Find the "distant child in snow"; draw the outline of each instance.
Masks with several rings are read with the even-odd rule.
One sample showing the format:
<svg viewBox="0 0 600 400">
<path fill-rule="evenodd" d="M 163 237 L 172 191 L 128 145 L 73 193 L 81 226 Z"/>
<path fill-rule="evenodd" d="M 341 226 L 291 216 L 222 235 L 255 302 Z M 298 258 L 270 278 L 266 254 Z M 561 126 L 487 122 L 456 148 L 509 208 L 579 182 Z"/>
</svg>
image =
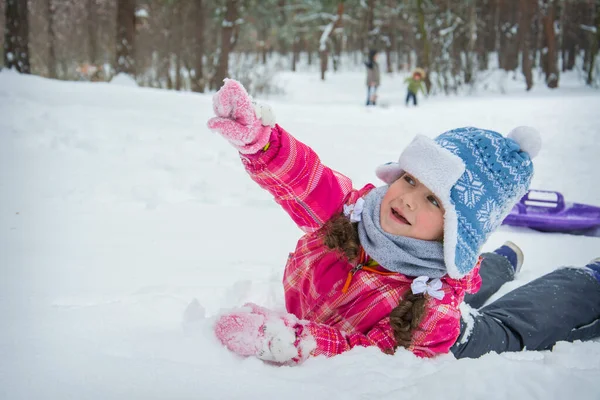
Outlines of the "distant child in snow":
<svg viewBox="0 0 600 400">
<path fill-rule="evenodd" d="M 368 56 L 368 60 L 365 64 L 367 68 L 367 77 L 366 81 L 367 87 L 367 100 L 366 105 L 376 105 L 377 97 L 377 90 L 380 84 L 380 73 L 379 66 L 377 62 L 377 50 L 370 50 Z"/>
<path fill-rule="evenodd" d="M 425 76 L 425 72 L 420 68 L 416 68 L 413 72 L 411 77 L 407 77 L 404 82 L 408 84 L 407 90 L 407 94 L 405 102 L 407 107 L 411 98 L 412 98 L 414 106 L 417 106 L 417 94 L 420 90 L 424 94 L 426 93 L 425 89 L 423 85 L 423 80 Z"/>
<path fill-rule="evenodd" d="M 582 268 L 562 268 L 520 287 L 474 313 L 462 316 L 459 307 L 464 301 L 476 308 L 481 307 L 502 284 L 511 280 L 521 267 L 523 256 L 519 248 L 511 242 L 490 253 L 478 256 L 483 243 L 527 190 L 533 173 L 532 157 L 540 150 L 539 134 L 531 128 L 516 128 L 507 139 L 496 132 L 471 127 L 451 130 L 433 139 L 418 135 L 396 161 L 380 166 L 375 174 L 386 183 L 378 188 L 370 184 L 355 190 L 349 178 L 323 165 L 314 151 L 277 125 L 268 107 L 256 105 L 238 81 L 228 80 L 212 99 L 216 116 L 208 122 L 209 128 L 221 133 L 239 152 L 248 175 L 274 197 L 304 233 L 293 253 L 289 254 L 283 280 L 287 313 L 275 312 L 251 303 L 219 317 L 214 328 L 217 338 L 232 352 L 280 364 L 297 364 L 311 356 L 334 356 L 358 346 L 374 346 L 391 355 L 401 346 L 423 358 L 451 352 L 457 357 L 477 357 L 490 352 L 550 349 L 558 340 L 584 340 L 600 336 L 600 259 Z"/>
</svg>

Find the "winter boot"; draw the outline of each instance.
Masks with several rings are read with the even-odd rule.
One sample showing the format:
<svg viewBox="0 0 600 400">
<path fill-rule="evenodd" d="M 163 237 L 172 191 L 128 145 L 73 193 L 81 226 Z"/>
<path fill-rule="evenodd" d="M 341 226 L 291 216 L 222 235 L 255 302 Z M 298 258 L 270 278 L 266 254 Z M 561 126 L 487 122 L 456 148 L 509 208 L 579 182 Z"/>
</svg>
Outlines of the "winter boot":
<svg viewBox="0 0 600 400">
<path fill-rule="evenodd" d="M 524 259 L 524 255 L 521 249 L 514 243 L 510 241 L 507 241 L 499 248 L 493 252 L 504 257 L 509 261 L 514 270 L 516 274 L 520 272 Z"/>
<path fill-rule="evenodd" d="M 590 261 L 586 266 L 586 268 L 590 269 L 592 273 L 592 274 L 598 281 L 600 284 L 600 257 L 599 257 Z"/>
</svg>

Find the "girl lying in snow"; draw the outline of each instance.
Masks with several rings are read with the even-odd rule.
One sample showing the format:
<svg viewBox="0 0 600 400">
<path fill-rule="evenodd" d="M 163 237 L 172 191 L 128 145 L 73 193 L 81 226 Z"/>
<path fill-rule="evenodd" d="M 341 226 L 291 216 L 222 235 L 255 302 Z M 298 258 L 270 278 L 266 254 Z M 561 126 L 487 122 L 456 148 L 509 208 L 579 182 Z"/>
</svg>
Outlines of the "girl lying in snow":
<svg viewBox="0 0 600 400">
<path fill-rule="evenodd" d="M 218 318 L 214 331 L 221 342 L 234 353 L 282 364 L 296 364 L 311 356 L 334 356 L 357 346 L 376 346 L 389 355 L 401 346 L 424 358 L 451 352 L 457 357 L 478 357 L 490 351 L 548 350 L 559 340 L 583 340 L 600 336 L 600 259 L 582 268 L 567 268 L 554 271 L 511 292 L 473 314 L 462 317 L 458 307 L 464 301 L 477 309 L 520 269 L 523 257 L 520 249 L 510 242 L 495 251 L 478 256 L 483 243 L 527 190 L 533 173 L 532 157 L 538 153 L 541 141 L 537 132 L 530 128 L 517 128 L 506 138 L 495 132 L 471 127 L 451 130 L 433 139 L 418 135 L 400 155 L 399 161 L 380 166 L 375 173 L 386 185 L 354 189 L 349 178 L 324 166 L 313 151 L 277 125 L 269 108 L 255 104 L 240 83 L 229 79 L 213 98 L 215 116 L 207 124 L 223 136 L 240 152 L 242 162 L 253 180 L 270 192 L 304 233 L 288 259 L 283 278 L 287 313 L 279 313 L 251 304 Z"/>
</svg>

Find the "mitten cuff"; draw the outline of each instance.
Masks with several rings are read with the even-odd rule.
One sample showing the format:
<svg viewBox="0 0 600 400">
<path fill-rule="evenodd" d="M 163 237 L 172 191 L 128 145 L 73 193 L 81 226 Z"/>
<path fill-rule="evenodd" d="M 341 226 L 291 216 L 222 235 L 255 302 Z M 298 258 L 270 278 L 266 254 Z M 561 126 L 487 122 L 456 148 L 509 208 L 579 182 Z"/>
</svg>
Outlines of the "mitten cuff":
<svg viewBox="0 0 600 400">
<path fill-rule="evenodd" d="M 274 129 L 270 126 L 263 126 L 258 122 L 257 132 L 255 141 L 251 143 L 241 146 L 236 146 L 239 152 L 246 155 L 255 154 L 262 150 L 267 144 L 271 135 L 271 130 Z"/>
<path fill-rule="evenodd" d="M 298 349 L 298 357 L 293 358 L 292 362 L 297 364 L 301 363 L 308 358 L 317 347 L 316 341 L 310 332 L 307 326 L 301 323 L 297 323 L 295 327 L 296 335 L 296 340 L 293 345 Z"/>
</svg>

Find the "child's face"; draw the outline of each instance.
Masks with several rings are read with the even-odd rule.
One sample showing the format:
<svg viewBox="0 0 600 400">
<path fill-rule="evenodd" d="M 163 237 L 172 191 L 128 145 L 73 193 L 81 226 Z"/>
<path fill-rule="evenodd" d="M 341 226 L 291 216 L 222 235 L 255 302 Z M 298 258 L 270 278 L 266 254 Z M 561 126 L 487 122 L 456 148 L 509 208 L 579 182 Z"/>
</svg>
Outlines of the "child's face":
<svg viewBox="0 0 600 400">
<path fill-rule="evenodd" d="M 380 209 L 380 225 L 385 232 L 396 235 L 431 241 L 440 240 L 443 236 L 443 224 L 444 210 L 440 201 L 426 186 L 410 175 L 406 173 L 397 180 L 391 184 L 382 201 Z"/>
</svg>

